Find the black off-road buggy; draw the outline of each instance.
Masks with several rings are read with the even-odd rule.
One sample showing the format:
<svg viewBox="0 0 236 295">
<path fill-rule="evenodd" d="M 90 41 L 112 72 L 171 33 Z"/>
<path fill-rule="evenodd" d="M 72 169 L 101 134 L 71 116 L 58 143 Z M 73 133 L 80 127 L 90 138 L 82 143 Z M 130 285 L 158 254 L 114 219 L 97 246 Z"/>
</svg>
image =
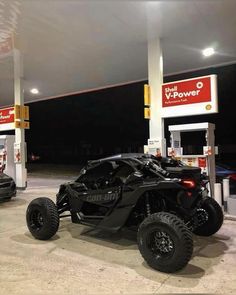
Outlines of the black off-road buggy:
<svg viewBox="0 0 236 295">
<path fill-rule="evenodd" d="M 88 162 L 87 166 L 82 169 L 77 180 L 61 185 L 57 196 L 56 205 L 50 198 L 37 198 L 30 203 L 27 210 L 27 224 L 31 233 L 35 238 L 43 240 L 49 239 L 57 232 L 60 218 L 70 216 L 73 223 L 80 223 L 115 232 L 125 227 L 137 228 L 137 238 L 139 250 L 146 261 L 151 267 L 164 272 L 174 272 L 184 267 L 191 258 L 193 247 L 192 233 L 203 236 L 210 236 L 219 230 L 223 222 L 223 214 L 221 208 L 215 200 L 207 196 L 206 182 L 202 177 L 200 168 L 185 166 L 181 162 L 168 158 L 162 158 L 158 159 L 150 155 L 142 154 L 124 154 Z"/>
</svg>

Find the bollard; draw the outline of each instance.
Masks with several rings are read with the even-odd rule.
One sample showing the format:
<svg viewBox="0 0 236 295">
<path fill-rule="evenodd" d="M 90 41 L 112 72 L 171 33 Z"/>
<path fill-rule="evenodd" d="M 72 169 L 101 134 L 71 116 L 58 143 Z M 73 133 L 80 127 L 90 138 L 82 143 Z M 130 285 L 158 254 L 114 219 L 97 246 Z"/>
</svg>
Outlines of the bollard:
<svg viewBox="0 0 236 295">
<path fill-rule="evenodd" d="M 229 196 L 230 196 L 230 191 L 229 180 L 230 179 L 227 178 L 223 179 L 223 193 L 224 201 L 227 201 Z"/>
<path fill-rule="evenodd" d="M 215 183 L 214 186 L 214 197 L 218 204 L 222 207 L 222 196 L 221 183 Z"/>
<path fill-rule="evenodd" d="M 228 199 L 230 196 L 230 191 L 229 180 L 230 179 L 226 178 L 224 179 L 223 180 L 223 202 L 224 208 L 227 212 L 227 205 Z"/>
</svg>

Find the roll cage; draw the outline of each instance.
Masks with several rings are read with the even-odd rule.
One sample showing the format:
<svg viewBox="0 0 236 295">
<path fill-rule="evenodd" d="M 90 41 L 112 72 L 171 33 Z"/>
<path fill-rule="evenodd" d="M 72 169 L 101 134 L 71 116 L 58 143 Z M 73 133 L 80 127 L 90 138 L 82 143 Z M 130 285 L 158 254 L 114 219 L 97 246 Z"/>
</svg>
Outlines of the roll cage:
<svg viewBox="0 0 236 295">
<path fill-rule="evenodd" d="M 102 182 L 117 181 L 117 183 L 124 184 L 128 178 L 130 176 L 134 173 L 142 173 L 142 176 L 145 177 L 151 176 L 158 177 L 163 179 L 168 176 L 168 173 L 163 169 L 158 161 L 155 157 L 148 155 L 148 156 L 141 154 L 136 154 L 133 156 L 119 155 L 98 160 L 94 161 L 90 161 L 86 167 L 82 169 L 80 174 L 76 181 L 77 182 L 91 184 L 98 182 L 101 184 Z M 94 189 L 98 188 L 95 185 Z"/>
</svg>

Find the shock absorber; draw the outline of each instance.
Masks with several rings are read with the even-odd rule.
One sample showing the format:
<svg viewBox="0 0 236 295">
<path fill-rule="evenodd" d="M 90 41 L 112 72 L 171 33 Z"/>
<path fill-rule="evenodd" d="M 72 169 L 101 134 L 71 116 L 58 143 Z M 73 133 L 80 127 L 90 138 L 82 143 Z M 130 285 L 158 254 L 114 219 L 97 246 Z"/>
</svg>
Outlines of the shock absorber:
<svg viewBox="0 0 236 295">
<path fill-rule="evenodd" d="M 146 212 L 147 216 L 151 215 L 151 208 L 149 200 L 149 193 L 146 193 Z"/>
</svg>

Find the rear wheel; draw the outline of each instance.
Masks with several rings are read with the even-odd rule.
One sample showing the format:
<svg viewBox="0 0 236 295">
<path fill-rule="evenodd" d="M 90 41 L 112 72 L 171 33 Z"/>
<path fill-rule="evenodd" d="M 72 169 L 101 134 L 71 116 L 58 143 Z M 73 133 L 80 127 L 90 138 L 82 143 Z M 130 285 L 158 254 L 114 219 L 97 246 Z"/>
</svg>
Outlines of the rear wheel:
<svg viewBox="0 0 236 295">
<path fill-rule="evenodd" d="M 191 233 L 182 221 L 176 216 L 172 214 L 164 212 L 153 214 L 146 218 L 141 224 L 138 231 L 138 246 L 141 253 L 147 264 L 153 268 L 163 272 L 171 273 L 181 269 L 186 265 L 192 256 L 193 246 L 192 236 Z"/>
<path fill-rule="evenodd" d="M 28 228 L 31 233 L 36 239 L 43 240 L 47 240 L 51 238 L 57 232 L 59 225 L 59 217 L 56 205 L 54 203 L 51 199 L 47 198 L 37 198 L 32 201 L 29 205 L 27 209 L 26 215 L 26 219 Z"/>
<path fill-rule="evenodd" d="M 210 236 L 216 233 L 221 227 L 223 223 L 224 215 L 223 217 L 223 212 L 220 206 L 214 199 L 210 197 L 206 197 L 205 199 L 204 197 L 201 207 L 201 209 L 205 210 L 208 216 L 208 218 L 206 222 L 202 225 L 194 230 L 194 234 L 201 236 Z"/>
</svg>

